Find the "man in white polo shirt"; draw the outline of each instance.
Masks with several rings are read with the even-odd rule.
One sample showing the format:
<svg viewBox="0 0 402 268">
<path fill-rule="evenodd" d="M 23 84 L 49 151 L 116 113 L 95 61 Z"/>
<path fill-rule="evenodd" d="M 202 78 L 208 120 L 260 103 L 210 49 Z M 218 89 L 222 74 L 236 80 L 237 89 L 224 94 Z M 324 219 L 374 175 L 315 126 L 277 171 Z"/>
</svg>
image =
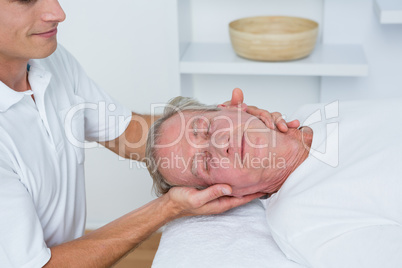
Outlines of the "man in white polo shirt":
<svg viewBox="0 0 402 268">
<path fill-rule="evenodd" d="M 139 161 L 144 155 L 145 145 L 139 148 L 130 148 L 130 144 L 139 141 L 148 130 L 143 130 L 136 119 L 142 118 L 150 125 L 150 117 L 134 114 L 117 103 L 90 80 L 75 59 L 62 47 L 56 44 L 57 25 L 66 18 L 57 0 L 0 0 L 0 267 L 109 267 L 168 221 L 184 216 L 219 213 L 257 198 L 260 194 L 251 195 L 243 198 L 222 197 L 231 193 L 229 185 L 216 185 L 202 191 L 190 188 L 176 188 L 150 203 L 83 237 L 85 223 L 84 150 L 79 144 L 86 140 L 100 142 L 112 151 L 126 157 L 136 155 Z M 271 114 L 253 107 L 249 111 L 262 117 L 268 125 L 277 120 L 279 129 L 287 131 L 284 121 L 278 121 L 280 114 Z M 236 90 L 231 103 L 242 103 L 242 93 Z"/>
</svg>

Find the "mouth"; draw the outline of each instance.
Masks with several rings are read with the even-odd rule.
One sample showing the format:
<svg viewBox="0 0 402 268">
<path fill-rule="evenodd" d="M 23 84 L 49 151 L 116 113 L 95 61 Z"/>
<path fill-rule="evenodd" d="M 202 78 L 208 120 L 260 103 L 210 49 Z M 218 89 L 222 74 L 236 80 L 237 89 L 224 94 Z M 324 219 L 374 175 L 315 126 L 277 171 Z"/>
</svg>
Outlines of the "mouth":
<svg viewBox="0 0 402 268">
<path fill-rule="evenodd" d="M 43 37 L 51 37 L 57 34 L 57 27 L 49 31 L 40 33 L 34 34 L 35 35 Z"/>
<path fill-rule="evenodd" d="M 241 145 L 241 160 L 243 164 L 244 162 L 244 153 L 245 137 L 245 131 L 244 131 L 242 136 Z"/>
</svg>

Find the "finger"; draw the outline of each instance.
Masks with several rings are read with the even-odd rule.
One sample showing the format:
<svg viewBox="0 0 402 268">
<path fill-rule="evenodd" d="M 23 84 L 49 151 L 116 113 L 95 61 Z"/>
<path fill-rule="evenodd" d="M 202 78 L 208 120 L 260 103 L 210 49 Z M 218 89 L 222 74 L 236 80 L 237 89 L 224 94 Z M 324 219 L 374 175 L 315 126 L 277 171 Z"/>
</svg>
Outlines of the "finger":
<svg viewBox="0 0 402 268">
<path fill-rule="evenodd" d="M 232 191 L 231 187 L 228 185 L 221 184 L 217 184 L 209 187 L 203 190 L 198 191 L 198 193 L 196 193 L 194 207 L 199 207 L 207 203 L 217 199 L 225 195 L 230 195 Z"/>
<path fill-rule="evenodd" d="M 244 196 L 240 198 L 231 197 L 231 199 L 227 201 L 229 204 L 229 205 L 231 208 L 239 206 L 247 203 L 255 199 L 263 196 L 267 194 L 266 193 L 262 193 L 258 192 L 260 193 L 256 193 Z"/>
<path fill-rule="evenodd" d="M 274 112 L 273 114 L 272 112 L 273 119 L 274 117 L 275 124 L 278 129 L 279 130 L 284 133 L 288 131 L 288 126 L 286 122 L 283 118 L 282 114 L 278 112 Z"/>
<path fill-rule="evenodd" d="M 205 206 L 203 214 L 217 214 L 222 213 L 228 210 L 245 204 L 255 199 L 265 195 L 264 193 L 256 193 L 254 194 L 248 195 L 240 198 L 236 197 L 222 197 L 207 204 Z"/>
<path fill-rule="evenodd" d="M 238 108 L 242 111 L 246 112 L 248 107 L 248 105 L 244 103 L 240 103 L 242 104 L 239 104 Z"/>
<path fill-rule="evenodd" d="M 275 112 L 271 114 L 274 119 L 275 124 L 278 130 L 282 132 L 286 132 L 288 131 L 288 127 L 285 120 L 283 118 L 282 114 L 278 112 Z"/>
<path fill-rule="evenodd" d="M 241 89 L 237 88 L 236 88 L 232 91 L 232 95 L 231 104 L 233 106 L 237 106 L 239 104 L 243 103 L 244 99 L 243 93 Z"/>
<path fill-rule="evenodd" d="M 231 105 L 231 101 L 227 101 L 222 104 L 220 104 L 217 106 L 222 108 L 223 107 L 227 107 Z"/>
<path fill-rule="evenodd" d="M 240 110 L 246 112 L 248 107 L 248 105 L 244 103 L 239 103 L 238 105 L 234 106 L 233 105 L 227 106 L 223 104 L 218 105 L 219 108 L 225 109 Z"/>
<path fill-rule="evenodd" d="M 279 131 L 284 132 L 282 133 L 286 133 L 288 130 L 289 129 L 285 120 L 284 119 L 280 119 L 276 121 L 276 125 Z"/>
<path fill-rule="evenodd" d="M 233 106 L 230 102 L 226 102 L 223 104 L 218 104 L 217 107 L 219 108 L 226 109 L 224 108 L 231 109 L 238 109 L 245 112 L 247 111 L 248 105 L 244 103 L 240 103 L 235 106 Z"/>
<path fill-rule="evenodd" d="M 244 99 L 242 90 L 238 88 L 235 88 L 232 92 L 232 97 L 230 101 L 227 101 L 220 105 L 217 106 L 220 107 L 228 107 L 233 106 L 237 107 L 239 104 L 243 103 Z"/>
<path fill-rule="evenodd" d="M 273 119 L 271 115 L 268 111 L 260 109 L 254 106 L 248 106 L 246 112 L 257 117 L 258 118 L 263 121 L 266 126 L 271 129 L 275 129 L 275 127 Z"/>
<path fill-rule="evenodd" d="M 301 125 L 300 124 L 299 120 L 294 120 L 292 121 L 287 123 L 287 126 L 290 128 L 297 128 Z"/>
</svg>

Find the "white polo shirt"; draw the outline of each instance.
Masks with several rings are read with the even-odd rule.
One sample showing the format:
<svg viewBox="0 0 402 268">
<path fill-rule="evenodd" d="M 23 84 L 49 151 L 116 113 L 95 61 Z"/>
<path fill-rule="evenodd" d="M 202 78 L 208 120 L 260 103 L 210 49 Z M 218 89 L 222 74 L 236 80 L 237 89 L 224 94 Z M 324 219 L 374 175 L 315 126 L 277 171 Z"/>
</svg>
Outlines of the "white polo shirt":
<svg viewBox="0 0 402 268">
<path fill-rule="evenodd" d="M 50 258 L 50 247 L 69 241 L 82 236 L 85 226 L 86 208 L 84 174 L 84 153 L 83 144 L 84 140 L 95 141 L 111 140 L 121 135 L 126 128 L 131 118 L 131 112 L 119 104 L 97 86 L 85 73 L 80 65 L 60 44 L 55 53 L 44 59 L 30 61 L 29 81 L 35 98 L 35 103 L 29 92 L 16 92 L 0 81 L 0 267 L 42 267 Z"/>
</svg>

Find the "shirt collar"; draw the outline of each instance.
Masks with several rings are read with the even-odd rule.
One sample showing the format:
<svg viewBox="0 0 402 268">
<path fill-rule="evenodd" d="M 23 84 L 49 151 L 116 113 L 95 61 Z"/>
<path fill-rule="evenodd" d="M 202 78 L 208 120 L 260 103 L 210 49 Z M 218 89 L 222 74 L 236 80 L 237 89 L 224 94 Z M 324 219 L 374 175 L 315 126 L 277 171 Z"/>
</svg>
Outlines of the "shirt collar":
<svg viewBox="0 0 402 268">
<path fill-rule="evenodd" d="M 28 77 L 33 93 L 43 95 L 47 88 L 49 84 L 51 77 L 52 76 L 50 72 L 46 71 L 44 67 L 36 60 L 29 60 L 30 69 L 29 70 Z M 0 112 L 5 112 L 12 106 L 22 100 L 22 98 L 27 94 L 24 92 L 18 92 L 12 89 L 6 85 L 0 80 Z"/>
</svg>

